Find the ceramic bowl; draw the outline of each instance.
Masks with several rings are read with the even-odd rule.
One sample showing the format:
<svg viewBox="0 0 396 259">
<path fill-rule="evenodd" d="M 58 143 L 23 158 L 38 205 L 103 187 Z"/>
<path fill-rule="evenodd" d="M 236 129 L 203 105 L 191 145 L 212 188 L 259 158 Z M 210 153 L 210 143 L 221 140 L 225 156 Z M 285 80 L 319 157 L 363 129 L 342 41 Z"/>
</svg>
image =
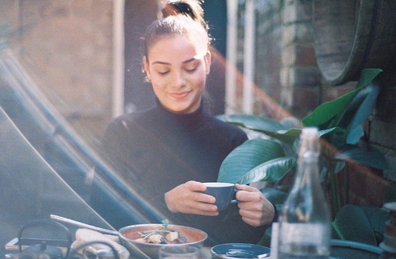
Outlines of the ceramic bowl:
<svg viewBox="0 0 396 259">
<path fill-rule="evenodd" d="M 228 243 L 226 244 L 220 244 L 215 246 L 211 248 L 211 253 L 214 258 L 232 259 L 239 258 L 261 258 L 259 257 L 267 258 L 263 255 L 270 253 L 270 249 L 267 247 L 259 245 L 239 243 Z"/>
<path fill-rule="evenodd" d="M 178 232 L 187 239 L 187 242 L 182 244 L 164 244 L 142 243 L 135 240 L 140 236 L 139 232 L 149 230 L 161 229 L 164 226 L 161 224 L 136 224 L 138 225 L 133 225 L 122 228 L 119 230 L 123 243 L 130 253 L 144 258 L 146 254 L 150 258 L 158 258 L 159 249 L 164 246 L 176 246 L 180 247 L 187 246 L 193 246 L 202 247 L 204 242 L 207 238 L 207 234 L 203 231 L 195 228 L 185 226 L 175 225 L 168 225 L 168 229 L 177 231 Z"/>
</svg>

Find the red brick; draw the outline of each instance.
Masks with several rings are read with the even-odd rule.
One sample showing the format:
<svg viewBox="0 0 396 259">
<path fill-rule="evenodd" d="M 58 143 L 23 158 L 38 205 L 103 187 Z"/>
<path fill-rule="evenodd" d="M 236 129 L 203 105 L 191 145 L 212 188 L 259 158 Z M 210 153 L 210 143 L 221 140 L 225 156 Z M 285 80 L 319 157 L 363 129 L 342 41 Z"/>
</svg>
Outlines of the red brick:
<svg viewBox="0 0 396 259">
<path fill-rule="evenodd" d="M 323 102 L 328 102 L 334 100 L 339 97 L 348 93 L 356 88 L 356 83 L 349 83 L 351 84 L 347 84 L 340 86 L 335 87 L 333 86 L 324 86 L 322 90 L 322 98 Z"/>
<path fill-rule="evenodd" d="M 283 27 L 283 37 L 282 42 L 283 46 L 287 46 L 296 43 L 305 44 L 309 44 L 313 43 L 314 37 L 312 23 L 308 22 L 304 23 L 301 23 L 291 24 Z"/>
<path fill-rule="evenodd" d="M 291 107 L 299 109 L 302 108 L 313 108 L 317 106 L 319 101 L 319 87 L 315 87 L 317 88 L 295 88 L 292 90 L 293 94 L 292 93 L 293 99 Z"/>
<path fill-rule="evenodd" d="M 294 44 L 285 48 L 282 53 L 282 64 L 285 66 L 317 66 L 315 51 L 313 45 L 302 45 Z"/>
</svg>

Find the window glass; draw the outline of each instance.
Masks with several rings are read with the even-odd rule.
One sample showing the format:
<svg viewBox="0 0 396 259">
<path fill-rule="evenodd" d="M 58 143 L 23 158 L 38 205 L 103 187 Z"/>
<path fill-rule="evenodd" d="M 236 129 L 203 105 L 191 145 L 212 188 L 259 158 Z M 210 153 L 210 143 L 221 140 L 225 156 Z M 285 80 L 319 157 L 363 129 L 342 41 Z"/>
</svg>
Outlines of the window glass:
<svg viewBox="0 0 396 259">
<path fill-rule="evenodd" d="M 102 228 L 118 230 L 123 227 L 137 224 L 170 222 L 194 227 L 219 234 L 208 236 L 208 245 L 226 243 L 227 239 L 256 243 L 258 236 L 269 237 L 265 227 L 256 232 L 233 218 L 238 212 L 235 203 L 231 215 L 223 220 L 206 222 L 202 217 L 192 217 L 170 206 L 165 194 L 190 180 L 199 182 L 220 181 L 248 183 L 269 197 L 268 190 L 275 190 L 278 199 L 270 200 L 278 212 L 293 180 L 295 169 L 299 134 L 304 126 L 318 127 L 324 140 L 321 179 L 327 187 L 333 216 L 346 204 L 382 206 L 384 201 L 394 200 L 393 190 L 385 189 L 396 181 L 394 156 L 395 152 L 394 129 L 395 43 L 396 3 L 372 4 L 368 1 L 274 0 L 206 0 L 202 4 L 211 44 L 195 44 L 203 38 L 198 29 L 186 37 L 182 35 L 176 42 L 160 36 L 146 47 L 144 39 L 147 28 L 165 13 L 163 8 L 172 5 L 163 0 L 65 1 L 48 1 L 0 0 L 0 257 L 8 252 L 4 245 L 17 236 L 22 225 L 36 219 L 50 219 L 51 215 L 57 215 Z M 249 156 L 252 147 L 235 154 L 227 166 L 222 163 L 231 152 L 253 139 L 265 139 L 261 160 L 281 158 L 283 167 L 272 178 L 259 170 L 246 176 L 247 172 L 255 167 Z M 65 223 L 74 235 L 78 227 Z M 170 92 L 184 83 L 184 90 Z M 178 205 L 186 198 L 181 191 Z M 239 234 L 255 232 L 255 236 L 243 236 Z M 268 246 L 269 238 L 258 239 Z M 371 192 L 372 181 L 379 188 Z M 205 45 L 204 54 L 198 55 L 200 48 Z M 157 45 L 166 41 L 165 47 Z"/>
</svg>

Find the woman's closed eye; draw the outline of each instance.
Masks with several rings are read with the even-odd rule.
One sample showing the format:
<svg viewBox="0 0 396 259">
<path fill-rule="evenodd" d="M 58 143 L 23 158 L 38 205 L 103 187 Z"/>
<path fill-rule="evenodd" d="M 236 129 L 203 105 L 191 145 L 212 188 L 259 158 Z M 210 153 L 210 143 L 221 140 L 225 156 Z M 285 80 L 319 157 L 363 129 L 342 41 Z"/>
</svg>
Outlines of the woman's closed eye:
<svg viewBox="0 0 396 259">
<path fill-rule="evenodd" d="M 158 74 L 163 75 L 165 75 L 169 73 L 169 70 L 164 70 L 166 71 L 158 71 Z"/>
<path fill-rule="evenodd" d="M 197 66 L 194 66 L 196 67 L 184 69 L 188 72 L 193 72 L 197 70 Z"/>
<path fill-rule="evenodd" d="M 200 64 L 196 64 L 194 65 L 190 65 L 185 67 L 185 71 L 189 72 L 193 72 L 197 70 L 199 65 Z"/>
</svg>

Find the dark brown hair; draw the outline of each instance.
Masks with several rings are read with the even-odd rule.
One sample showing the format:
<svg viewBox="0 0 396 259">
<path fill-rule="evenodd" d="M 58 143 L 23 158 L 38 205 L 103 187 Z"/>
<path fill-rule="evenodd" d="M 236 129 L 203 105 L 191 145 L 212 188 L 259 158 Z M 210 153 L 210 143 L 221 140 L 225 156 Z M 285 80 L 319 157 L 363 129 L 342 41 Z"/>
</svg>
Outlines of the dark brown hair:
<svg viewBox="0 0 396 259">
<path fill-rule="evenodd" d="M 175 16 L 179 14 L 189 17 L 195 21 L 199 21 L 206 30 L 208 30 L 208 25 L 204 19 L 204 12 L 201 3 L 203 3 L 203 1 L 193 0 L 181 0 L 177 1 L 168 1 L 162 11 L 163 18 L 165 18 L 169 16 Z"/>
<path fill-rule="evenodd" d="M 153 45 L 163 36 L 179 34 L 180 35 L 185 35 L 191 33 L 199 33 L 200 31 L 206 34 L 209 45 L 210 39 L 208 31 L 208 26 L 203 17 L 204 12 L 201 6 L 202 1 L 196 0 L 179 0 L 177 1 L 168 1 L 162 11 L 163 18 L 155 21 L 147 28 L 144 39 L 145 55 L 148 59 L 148 50 Z"/>
</svg>

